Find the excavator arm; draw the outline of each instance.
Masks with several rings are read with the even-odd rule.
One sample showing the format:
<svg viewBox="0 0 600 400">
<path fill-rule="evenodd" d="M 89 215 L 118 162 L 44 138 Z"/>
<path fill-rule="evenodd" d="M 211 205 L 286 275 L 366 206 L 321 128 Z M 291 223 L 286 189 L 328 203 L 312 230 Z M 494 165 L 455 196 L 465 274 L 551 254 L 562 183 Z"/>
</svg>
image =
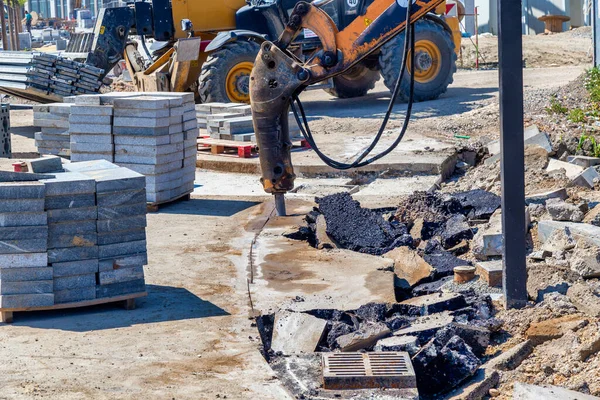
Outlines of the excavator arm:
<svg viewBox="0 0 600 400">
<path fill-rule="evenodd" d="M 278 215 L 285 215 L 284 194 L 293 189 L 295 176 L 291 158 L 291 142 L 289 137 L 288 114 L 292 98 L 298 95 L 308 86 L 340 74 L 351 68 L 406 28 L 407 9 L 410 0 L 375 0 L 343 30 L 339 31 L 329 16 L 319 8 L 333 0 L 317 0 L 310 3 L 301 1 L 295 6 L 284 31 L 277 42 L 264 42 L 256 59 L 250 82 L 250 90 L 253 122 L 259 149 L 263 188 L 268 193 L 274 194 Z M 303 29 L 310 29 L 320 38 L 321 46 L 304 63 L 287 51 L 287 47 Z M 445 0 L 412 0 L 410 11 L 410 22 L 414 23 Z"/>
</svg>

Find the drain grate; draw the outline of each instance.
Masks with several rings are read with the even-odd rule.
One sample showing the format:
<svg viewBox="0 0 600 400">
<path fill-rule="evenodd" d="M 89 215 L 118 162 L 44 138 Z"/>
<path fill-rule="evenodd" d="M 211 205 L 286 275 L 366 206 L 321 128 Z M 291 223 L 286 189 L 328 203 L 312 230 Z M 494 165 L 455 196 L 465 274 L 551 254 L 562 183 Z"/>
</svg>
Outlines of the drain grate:
<svg viewBox="0 0 600 400">
<path fill-rule="evenodd" d="M 404 352 L 375 352 L 373 353 L 323 353 L 322 357 L 323 375 L 323 388 L 328 389 L 338 390 L 349 389 L 402 388 L 416 388 L 416 376 L 408 354 Z"/>
</svg>

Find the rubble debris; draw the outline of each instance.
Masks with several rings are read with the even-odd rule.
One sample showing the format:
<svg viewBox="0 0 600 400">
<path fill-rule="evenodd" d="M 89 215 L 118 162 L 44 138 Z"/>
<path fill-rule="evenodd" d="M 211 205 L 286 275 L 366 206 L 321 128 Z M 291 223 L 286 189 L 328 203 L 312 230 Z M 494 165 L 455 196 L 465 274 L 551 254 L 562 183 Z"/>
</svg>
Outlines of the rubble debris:
<svg viewBox="0 0 600 400">
<path fill-rule="evenodd" d="M 500 377 L 499 372 L 486 368 L 479 368 L 471 379 L 462 387 L 457 389 L 449 394 L 448 400 L 478 400 L 484 398 L 489 395 L 490 391 L 491 390 L 498 385 Z"/>
<path fill-rule="evenodd" d="M 574 155 L 576 156 L 568 156 L 567 161 L 570 163 L 575 164 L 584 168 L 587 168 L 595 166 L 600 164 L 600 158 L 596 157 L 592 157 L 579 155 Z"/>
<path fill-rule="evenodd" d="M 455 293 L 436 293 L 434 294 L 411 298 L 400 303 L 402 305 L 417 309 L 420 315 L 429 315 L 444 311 L 453 311 L 465 307 L 467 304 L 463 295 Z"/>
<path fill-rule="evenodd" d="M 452 196 L 438 193 L 439 192 L 415 192 L 400 204 L 396 213 L 396 218 L 401 222 L 411 224 L 416 223 L 419 219 L 423 221 L 423 239 L 427 240 L 434 236 L 437 230 L 447 219 L 453 215 L 461 213 L 463 208 L 459 202 Z"/>
<path fill-rule="evenodd" d="M 359 329 L 354 332 L 341 336 L 336 339 L 336 343 L 343 352 L 351 352 L 363 349 L 371 348 L 378 340 L 391 335 L 391 331 L 385 324 L 381 323 L 365 322 L 360 325 Z"/>
<path fill-rule="evenodd" d="M 600 278 L 600 247 L 591 244 L 583 240 L 578 240 L 574 249 L 569 262 L 571 270 L 578 273 L 583 279 Z"/>
<path fill-rule="evenodd" d="M 528 256 L 529 259 L 538 261 L 542 261 L 552 256 L 552 252 L 551 252 L 547 250 L 538 250 L 540 251 L 535 251 L 530 253 Z"/>
<path fill-rule="evenodd" d="M 411 246 L 413 242 L 408 232 L 406 225 L 398 222 L 393 223 L 385 220 L 382 215 L 368 209 L 362 208 L 359 202 L 353 200 L 349 193 L 339 193 L 316 199 L 319 209 L 325 217 L 327 224 L 327 234 L 343 248 L 374 255 L 381 255 L 397 247 L 404 246 Z"/>
<path fill-rule="evenodd" d="M 471 265 L 469 261 L 464 260 L 454 256 L 443 248 L 439 241 L 435 240 L 429 240 L 421 256 L 425 261 L 435 269 L 435 279 L 451 275 L 455 267 L 460 266 L 467 266 Z"/>
<path fill-rule="evenodd" d="M 542 386 L 537 386 L 519 382 L 515 382 L 514 386 L 513 395 L 513 400 L 537 400 L 541 399 L 548 400 L 596 400 L 600 399 L 599 397 L 593 396 L 570 390 L 561 387 L 548 385 Z"/>
<path fill-rule="evenodd" d="M 473 324 L 460 323 L 453 322 L 438 331 L 435 335 L 436 339 L 442 342 L 448 341 L 453 336 L 458 336 L 464 340 L 469 345 L 473 352 L 479 357 L 483 356 L 490 342 L 491 331 L 487 329 Z"/>
<path fill-rule="evenodd" d="M 534 351 L 534 345 L 529 339 L 514 346 L 500 355 L 492 359 L 485 364 L 484 367 L 504 371 L 508 371 L 513 370 L 520 366 L 523 361 Z"/>
<path fill-rule="evenodd" d="M 552 230 L 549 235 L 545 238 L 544 228 L 547 221 L 541 221 L 538 225 L 538 236 L 543 244 L 540 250 L 550 252 L 553 254 L 560 251 L 562 252 L 574 249 L 576 245 L 576 240 L 573 238 L 571 229 L 568 227 L 564 227 Z"/>
<path fill-rule="evenodd" d="M 479 262 L 476 263 L 476 274 L 480 276 L 487 282 L 489 286 L 496 287 L 502 287 L 503 267 L 502 260 L 493 260 L 495 261 Z"/>
<path fill-rule="evenodd" d="M 357 329 L 358 323 L 355 325 L 351 325 L 344 322 L 339 321 L 335 321 L 331 323 L 331 327 L 328 331 L 326 341 L 327 341 L 327 345 L 329 349 L 334 349 L 338 348 L 337 339 L 342 336 L 347 335 L 353 332 Z"/>
<path fill-rule="evenodd" d="M 323 335 L 327 321 L 315 317 L 305 313 L 282 311 L 276 313 L 275 316 L 271 348 L 275 353 L 280 352 L 287 355 L 298 353 L 307 353 L 314 352 Z"/>
<path fill-rule="evenodd" d="M 536 125 L 532 125 L 524 129 L 524 144 L 533 146 L 533 145 L 541 147 L 548 153 L 552 152 L 552 144 L 547 133 L 539 131 L 538 127 Z M 491 165 L 497 161 L 499 161 L 501 156 L 500 143 L 499 141 L 495 141 L 488 144 L 487 147 L 489 152 L 492 156 L 485 160 L 485 165 Z"/>
<path fill-rule="evenodd" d="M 388 310 L 388 305 L 383 303 L 369 303 L 362 306 L 353 312 L 354 316 L 355 315 L 363 321 L 376 322 L 381 322 L 385 320 L 386 314 Z"/>
<path fill-rule="evenodd" d="M 591 167 L 586 169 L 579 174 L 572 180 L 572 184 L 578 186 L 585 187 L 593 189 L 595 185 L 600 179 L 600 175 L 594 167 Z"/>
<path fill-rule="evenodd" d="M 600 287 L 592 287 L 585 283 L 577 283 L 568 288 L 567 295 L 570 300 L 577 308 L 581 312 L 591 317 L 600 318 Z"/>
<path fill-rule="evenodd" d="M 490 257 L 498 256 L 502 256 L 503 252 L 503 246 L 502 229 L 501 224 L 491 224 L 491 223 L 480 229 L 479 230 L 473 239 L 472 248 L 472 253 L 477 259 L 486 260 Z"/>
<path fill-rule="evenodd" d="M 471 266 L 460 266 L 454 268 L 454 282 L 461 284 L 471 281 L 475 278 L 475 274 L 476 268 Z"/>
<path fill-rule="evenodd" d="M 445 227 L 441 235 L 441 240 L 442 244 L 446 249 L 451 248 L 455 246 L 465 239 L 469 240 L 473 238 L 473 232 L 466 219 L 463 215 L 454 215 L 447 220 Z"/>
<path fill-rule="evenodd" d="M 546 168 L 546 172 L 551 172 L 563 170 L 568 178 L 572 180 L 579 176 L 583 171 L 584 173 L 584 168 L 580 166 L 566 162 L 555 159 L 550 159 Z"/>
<path fill-rule="evenodd" d="M 408 352 L 411 356 L 415 355 L 419 349 L 419 342 L 417 337 L 413 336 L 393 336 L 377 341 L 373 351 L 392 351 L 397 352 L 404 351 Z"/>
<path fill-rule="evenodd" d="M 554 221 L 564 221 L 581 222 L 588 211 L 588 207 L 587 203 L 574 204 L 568 203 L 563 200 L 557 199 L 551 199 L 546 202 L 546 209 Z"/>
<path fill-rule="evenodd" d="M 538 226 L 538 238 L 540 242 L 544 244 L 556 230 L 563 230 L 566 232 L 576 240 L 580 240 L 581 239 L 595 245 L 600 246 L 600 227 L 588 224 L 580 223 L 557 221 L 551 221 L 545 220 L 543 221 L 539 221 Z"/>
<path fill-rule="evenodd" d="M 488 219 L 501 205 L 501 197 L 485 190 L 477 189 L 471 191 L 456 193 L 452 195 L 457 200 L 463 208 L 463 212 L 470 220 L 481 219 Z"/>
<path fill-rule="evenodd" d="M 440 292 L 442 287 L 453 280 L 453 276 L 448 276 L 433 282 L 421 284 L 414 287 L 412 291 L 413 296 L 420 296 Z"/>
<path fill-rule="evenodd" d="M 412 322 L 410 326 L 394 332 L 394 336 L 403 336 L 408 335 L 417 336 L 420 343 L 426 343 L 434 336 L 437 331 L 453 322 L 455 318 L 448 312 L 419 317 L 414 321 Z"/>
<path fill-rule="evenodd" d="M 527 339 L 531 341 L 534 346 L 538 345 L 547 341 L 557 339 L 563 336 L 568 331 L 575 330 L 588 324 L 589 322 L 577 315 L 568 315 L 563 317 L 551 319 L 533 323 L 530 325 L 525 334 Z"/>
<path fill-rule="evenodd" d="M 550 293 L 559 293 L 565 296 L 571 284 L 579 278 L 576 274 L 572 272 L 566 267 L 561 267 L 557 266 L 550 268 L 546 263 L 528 263 L 527 268 L 528 275 L 527 286 L 528 296 L 535 301 L 539 302 L 543 301 L 544 296 Z"/>
<path fill-rule="evenodd" d="M 324 216 L 321 214 L 317 216 L 315 224 L 315 232 L 316 242 L 315 247 L 319 249 L 331 249 L 337 247 L 333 241 L 327 233 L 327 224 Z"/>
<path fill-rule="evenodd" d="M 448 391 L 457 386 L 468 378 L 474 375 L 481 364 L 479 360 L 473 353 L 468 345 L 458 336 L 454 336 L 445 343 L 441 343 L 434 339 L 428 343 L 412 358 L 413 364 L 417 377 L 417 385 L 420 393 L 427 394 L 434 394 Z"/>
<path fill-rule="evenodd" d="M 581 345 L 577 350 L 576 355 L 576 359 L 580 361 L 586 361 L 588 358 L 597 353 L 600 352 L 600 334 L 597 335 Z"/>
<path fill-rule="evenodd" d="M 265 314 L 259 316 L 255 318 L 256 324 L 258 330 L 262 345 L 262 353 L 266 360 L 269 361 L 269 354 L 271 347 L 275 315 L 273 314 Z"/>
<path fill-rule="evenodd" d="M 406 247 L 399 247 L 383 255 L 383 257 L 389 258 L 394 261 L 395 286 L 399 288 L 407 290 L 417 285 L 423 281 L 432 278 L 435 269 L 422 258 L 418 254 L 415 250 L 410 249 Z"/>
<path fill-rule="evenodd" d="M 539 203 L 546 203 L 548 200 L 558 198 L 556 199 L 565 200 L 569 197 L 565 188 L 558 189 L 532 194 L 526 197 L 526 204 Z"/>
<path fill-rule="evenodd" d="M 600 226 L 600 204 L 598 204 L 590 210 L 588 212 L 585 216 L 583 220 L 584 223 L 590 224 L 596 226 Z"/>
</svg>

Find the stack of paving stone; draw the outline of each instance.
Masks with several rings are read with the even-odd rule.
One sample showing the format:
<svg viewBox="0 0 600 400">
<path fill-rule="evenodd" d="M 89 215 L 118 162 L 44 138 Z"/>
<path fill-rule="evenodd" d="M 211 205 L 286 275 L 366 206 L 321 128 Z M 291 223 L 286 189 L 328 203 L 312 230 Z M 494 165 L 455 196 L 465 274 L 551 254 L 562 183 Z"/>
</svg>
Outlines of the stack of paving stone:
<svg viewBox="0 0 600 400">
<path fill-rule="evenodd" d="M 45 205 L 48 217 L 48 263 L 53 268 L 55 304 L 76 302 L 94 299 L 96 295 L 96 273 L 98 269 L 97 211 L 96 202 L 96 182 L 91 178 L 81 173 L 75 172 L 60 172 L 52 174 L 56 177 L 42 181 L 46 188 Z"/>
<path fill-rule="evenodd" d="M 114 149 L 112 131 L 113 107 L 101 105 L 78 105 L 76 104 L 71 106 L 69 122 L 71 161 L 80 161 L 105 160 L 110 162 L 114 162 Z"/>
<path fill-rule="evenodd" d="M 198 131 L 195 114 L 193 95 L 167 96 L 152 95 L 113 99 L 114 109 L 113 132 L 115 147 L 115 163 L 140 173 L 146 176 L 146 187 L 147 201 L 151 203 L 162 203 L 176 199 L 193 191 L 195 175 Z"/>
<path fill-rule="evenodd" d="M 245 142 L 256 142 L 251 112 L 251 108 L 249 105 L 234 103 L 205 103 L 196 106 L 196 113 L 199 129 L 205 129 L 212 139 L 225 140 L 229 140 Z M 298 136 L 300 132 L 298 126 L 292 113 L 290 113 L 289 119 L 290 137 Z"/>
<path fill-rule="evenodd" d="M 2 182 L 0 186 L 0 308 L 15 308 L 45 306 L 50 306 L 54 304 L 52 268 L 48 267 L 47 242 L 48 235 L 47 216 L 44 209 L 45 185 L 38 182 Z"/>
<path fill-rule="evenodd" d="M 145 291 L 145 286 L 143 266 L 147 263 L 146 234 L 146 206 L 145 177 L 133 171 L 102 161 L 82 163 L 73 163 L 65 165 L 65 169 L 87 176 L 95 181 L 95 186 L 97 210 L 97 219 L 96 224 L 99 261 L 96 265 L 98 273 L 98 284 L 95 288 L 95 298 L 101 298 L 112 297 Z"/>
<path fill-rule="evenodd" d="M 44 105 L 36 105 L 33 107 L 34 115 L 34 126 L 41 127 L 41 132 L 35 133 L 35 143 L 40 154 L 70 156 L 69 119 L 71 104 L 65 103 L 53 103 Z"/>
</svg>

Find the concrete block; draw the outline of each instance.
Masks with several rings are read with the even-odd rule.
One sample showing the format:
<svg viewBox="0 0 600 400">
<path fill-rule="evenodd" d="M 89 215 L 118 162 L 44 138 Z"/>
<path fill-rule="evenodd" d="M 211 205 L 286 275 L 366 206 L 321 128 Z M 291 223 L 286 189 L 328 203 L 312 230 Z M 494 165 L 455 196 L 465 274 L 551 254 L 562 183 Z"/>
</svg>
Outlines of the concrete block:
<svg viewBox="0 0 600 400">
<path fill-rule="evenodd" d="M 68 132 L 57 134 L 49 134 L 40 132 L 36 132 L 34 135 L 35 142 L 37 147 L 51 147 L 51 145 L 55 145 L 56 143 L 60 143 L 61 145 L 65 144 L 69 142 L 69 136 Z"/>
<path fill-rule="evenodd" d="M 363 322 L 357 331 L 340 336 L 336 340 L 337 344 L 343 352 L 350 352 L 357 351 L 371 347 L 377 343 L 381 339 L 391 335 L 391 332 L 387 325 L 383 323 Z"/>
<path fill-rule="evenodd" d="M 79 260 L 70 262 L 54 263 L 52 266 L 53 277 L 56 278 L 79 275 L 85 275 L 94 274 L 99 271 L 99 263 L 98 259 L 90 259 L 88 260 Z"/>
<path fill-rule="evenodd" d="M 127 127 L 113 126 L 113 135 L 127 135 L 156 136 L 169 135 L 169 126 L 162 127 L 152 128 L 141 127 L 135 126 Z"/>
<path fill-rule="evenodd" d="M 102 246 L 120 243 L 146 240 L 146 233 L 145 229 L 141 228 L 142 229 L 136 229 L 124 231 L 114 231 L 114 232 L 98 234 L 98 245 Z"/>
<path fill-rule="evenodd" d="M 115 110 L 126 109 L 147 110 L 169 109 L 169 99 L 156 96 L 133 96 L 135 97 L 123 98 L 114 99 L 113 103 Z"/>
<path fill-rule="evenodd" d="M 48 264 L 48 254 L 45 252 L 41 253 L 8 254 L 0 254 L 0 269 L 9 268 L 23 268 L 46 267 Z"/>
<path fill-rule="evenodd" d="M 10 268 L 0 269 L 0 281 L 9 282 L 40 281 L 49 280 L 53 280 L 53 271 L 52 267 L 29 267 L 25 268 Z"/>
<path fill-rule="evenodd" d="M 170 139 L 170 143 L 173 144 L 183 143 L 184 139 L 184 132 L 177 132 L 179 133 L 174 133 L 169 135 Z"/>
<path fill-rule="evenodd" d="M 59 172 L 63 170 L 62 163 L 62 158 L 55 156 L 48 156 L 44 157 L 30 160 L 27 161 L 28 171 L 34 173 L 38 173 Z M 3 189 L 0 185 L 0 193 Z"/>
<path fill-rule="evenodd" d="M 327 324 L 326 320 L 317 318 L 309 314 L 284 311 L 275 313 L 275 318 L 271 348 L 275 352 L 280 352 L 287 355 L 301 353 L 313 353 L 322 337 Z"/>
<path fill-rule="evenodd" d="M 134 171 L 144 175 L 153 175 L 171 172 L 181 168 L 182 164 L 181 160 L 175 160 L 175 161 L 168 163 L 154 165 L 150 164 L 141 164 L 121 163 L 119 164 L 123 167 Z"/>
<path fill-rule="evenodd" d="M 75 152 L 92 153 L 112 153 L 114 150 L 114 145 L 111 143 L 79 143 L 71 141 L 71 150 L 74 154 Z"/>
<path fill-rule="evenodd" d="M 142 228 L 146 227 L 146 215 L 138 216 L 124 218 L 101 220 L 97 221 L 97 231 L 99 234 L 104 233 L 115 231 L 119 231 L 130 230 L 138 228 Z"/>
<path fill-rule="evenodd" d="M 8 240 L 31 239 L 46 239 L 48 235 L 48 230 L 47 226 L 17 226 L 15 227 L 0 227 L 0 240 Z"/>
<path fill-rule="evenodd" d="M 115 145 L 115 158 L 118 154 L 118 156 L 130 155 L 135 156 L 146 156 L 153 157 L 153 156 L 169 154 L 183 151 L 183 144 L 181 143 L 179 144 L 149 145 L 150 146 L 142 145 Z"/>
<path fill-rule="evenodd" d="M 68 221 L 60 223 L 51 223 L 48 227 L 49 237 L 61 235 L 82 234 L 88 234 L 96 232 L 96 220 L 88 220 L 86 221 Z"/>
<path fill-rule="evenodd" d="M 183 114 L 183 122 L 191 121 L 195 121 L 197 125 L 197 121 L 195 111 L 185 111 Z M 198 125 L 194 126 L 197 127 L 197 126 Z"/>
<path fill-rule="evenodd" d="M 502 260 L 494 260 L 496 261 L 478 262 L 476 264 L 476 274 L 483 278 L 487 282 L 489 286 L 496 287 L 502 287 L 503 265 Z"/>
<path fill-rule="evenodd" d="M 90 177 L 77 172 L 65 172 L 63 173 L 55 173 L 55 178 L 42 180 L 46 187 L 46 196 L 60 196 L 76 194 L 87 194 L 95 192 L 95 182 Z"/>
<path fill-rule="evenodd" d="M 17 308 L 40 307 L 45 307 L 54 305 L 54 294 L 26 294 L 24 295 L 0 295 L 0 308 Z"/>
<path fill-rule="evenodd" d="M 572 181 L 572 184 L 575 185 L 589 188 L 594 189 L 595 183 L 600 181 L 600 175 L 594 167 L 591 167 L 586 169 L 575 177 Z"/>
<path fill-rule="evenodd" d="M 78 275 L 72 276 L 58 277 L 54 278 L 54 291 L 68 290 L 87 287 L 95 287 L 96 283 L 96 274 L 86 274 L 84 275 Z"/>
<path fill-rule="evenodd" d="M 73 172 L 82 172 L 120 168 L 119 166 L 105 160 L 92 160 L 94 161 L 89 161 L 73 163 L 66 164 L 64 167 L 66 171 Z"/>
<path fill-rule="evenodd" d="M 538 237 L 541 243 L 546 242 L 552 235 L 555 231 L 567 229 L 575 240 L 582 240 L 593 245 L 600 246 L 600 227 L 595 226 L 590 224 L 569 222 L 543 220 L 545 221 L 539 221 L 538 226 Z"/>
<path fill-rule="evenodd" d="M 0 279 L 0 295 L 17 295 L 40 294 L 49 294 L 53 293 L 53 280 L 29 281 L 19 282 L 9 281 L 5 281 Z"/>
<path fill-rule="evenodd" d="M 139 215 L 146 215 L 146 201 L 140 203 L 134 204 L 128 204 L 116 206 L 104 207 L 98 207 L 98 220 L 115 219 L 123 217 Z"/>
<path fill-rule="evenodd" d="M 110 193 L 106 194 L 106 193 L 97 195 L 97 203 L 99 207 L 110 207 L 119 206 L 127 204 L 146 203 L 146 193 L 144 189 L 140 190 L 133 190 Z"/>
<path fill-rule="evenodd" d="M 118 257 L 128 255 L 139 253 L 146 253 L 146 243 L 145 239 L 140 241 L 126 242 L 100 246 L 99 249 L 99 259 L 105 259 Z"/>
<path fill-rule="evenodd" d="M 63 137 L 68 136 L 69 132 L 69 128 L 59 128 L 41 127 L 41 132 L 38 133 L 42 134 L 42 138 L 43 137 L 51 135 L 59 135 Z"/>
<path fill-rule="evenodd" d="M 83 115 L 71 114 L 69 118 L 69 122 L 72 126 L 74 124 L 77 125 L 81 124 L 100 125 L 111 125 L 113 117 L 108 115 Z"/>
<path fill-rule="evenodd" d="M 92 300 L 96 298 L 96 286 L 89 286 L 91 287 L 86 287 L 67 290 L 60 290 L 54 292 L 55 300 L 55 304 L 73 303 L 85 301 Z"/>
<path fill-rule="evenodd" d="M 60 249 L 64 248 L 87 247 L 91 247 L 97 245 L 97 233 L 90 233 L 86 234 L 75 234 L 55 235 L 49 236 L 48 241 L 48 249 Z"/>
<path fill-rule="evenodd" d="M 549 385 L 538 386 L 519 382 L 515 382 L 513 390 L 513 400 L 541 400 L 539 399 L 547 400 L 598 400 L 598 397 L 571 390 L 561 387 Z"/>
<path fill-rule="evenodd" d="M 584 168 L 594 167 L 592 166 L 600 165 L 600 158 L 595 157 L 581 156 L 568 156 L 568 162 L 575 164 Z"/>
<path fill-rule="evenodd" d="M 561 161 L 554 159 L 550 159 L 547 167 L 546 168 L 546 172 L 556 171 L 561 169 L 565 170 L 565 173 L 568 178 L 573 180 L 584 171 L 584 168 L 577 165 L 566 162 Z"/>
<path fill-rule="evenodd" d="M 114 117 L 113 124 L 116 127 L 127 127 L 150 128 L 155 128 L 168 127 L 170 124 L 170 117 L 156 118 L 149 118 L 127 117 Z"/>
<path fill-rule="evenodd" d="M 169 102 L 169 106 L 172 107 L 189 104 L 190 102 L 194 106 L 195 97 L 194 93 L 188 92 L 144 92 L 144 96 L 149 96 L 157 98 L 166 98 Z"/>
<path fill-rule="evenodd" d="M 20 199 L 43 199 L 45 195 L 45 187 L 42 183 L 36 182 L 0 182 L 0 200 L 13 199 L 15 200 Z"/>
<path fill-rule="evenodd" d="M 169 118 L 170 126 L 179 125 L 183 126 L 182 124 L 183 122 L 182 115 L 177 115 L 175 116 L 170 116 Z"/>
<path fill-rule="evenodd" d="M 47 196 L 45 199 L 45 209 L 49 211 L 51 210 L 66 209 L 87 208 L 95 206 L 95 195 L 92 193 L 84 193 L 82 194 L 78 194 L 58 196 Z"/>
<path fill-rule="evenodd" d="M 187 121 L 183 122 L 183 131 L 186 131 L 198 129 L 197 122 L 196 120 L 190 120 L 192 121 Z"/>
<path fill-rule="evenodd" d="M 73 153 L 71 156 L 71 161 L 80 162 L 94 161 L 101 160 L 105 160 L 109 162 L 113 162 L 114 160 L 112 153 L 100 154 L 102 153 Z"/>
<path fill-rule="evenodd" d="M 80 105 L 72 105 L 70 111 L 70 115 L 88 115 L 97 116 L 113 116 L 113 106 L 104 106 L 96 105 L 98 106 Z"/>
<path fill-rule="evenodd" d="M 40 239 L 26 239 L 4 240 L 0 240 L 0 254 L 11 254 L 34 253 L 39 253 L 47 251 L 47 238 L 42 238 Z"/>
<path fill-rule="evenodd" d="M 14 200 L 2 199 L 0 202 L 0 213 L 32 212 L 44 212 L 44 199 L 24 199 Z"/>
<path fill-rule="evenodd" d="M 162 109 L 150 110 L 142 109 L 122 108 L 118 108 L 114 110 L 114 117 L 139 118 L 164 118 L 170 116 L 169 109 Z"/>
<path fill-rule="evenodd" d="M 71 133 L 95 134 L 112 134 L 112 126 L 109 124 L 96 125 L 78 124 L 70 124 L 69 131 Z"/>
<path fill-rule="evenodd" d="M 58 119 L 36 119 L 34 122 L 34 126 L 39 127 L 58 128 L 69 129 L 69 125 L 70 125 L 68 120 Z"/>
<path fill-rule="evenodd" d="M 130 281 L 104 285 L 100 285 L 96 287 L 96 298 L 100 298 L 113 297 L 121 295 L 144 292 L 146 290 L 145 286 L 145 282 L 142 278 L 138 280 Z"/>
<path fill-rule="evenodd" d="M 103 285 L 140 280 L 144 279 L 144 273 L 143 266 L 134 266 L 136 267 L 118 269 L 99 273 L 99 284 Z"/>
<path fill-rule="evenodd" d="M 526 197 L 526 204 L 535 203 L 544 203 L 548 200 L 553 198 L 557 198 L 563 200 L 565 200 L 569 197 L 565 188 L 557 189 L 551 191 L 532 194 Z"/>
<path fill-rule="evenodd" d="M 54 114 L 47 112 L 42 112 L 34 111 L 33 113 L 34 125 L 36 127 L 35 122 L 39 120 L 68 120 L 69 116 L 67 115 Z"/>
<path fill-rule="evenodd" d="M 167 163 L 174 162 L 183 158 L 181 151 L 153 156 L 125 155 L 115 154 L 115 162 L 120 163 L 143 164 L 163 164 Z"/>
<path fill-rule="evenodd" d="M 113 143 L 113 136 L 108 134 L 104 135 L 96 135 L 80 134 L 74 133 L 70 135 L 70 139 L 71 147 L 72 151 L 78 151 L 73 149 L 73 144 L 104 144 L 104 145 Z"/>
<path fill-rule="evenodd" d="M 96 193 L 118 192 L 128 190 L 143 189 L 145 186 L 145 177 L 138 173 L 125 168 L 119 167 L 121 168 L 92 171 L 88 171 L 82 172 L 87 176 L 94 179 L 96 182 Z"/>
<path fill-rule="evenodd" d="M 99 271 L 102 272 L 116 270 L 124 268 L 131 268 L 142 265 L 148 265 L 148 260 L 147 253 L 141 253 L 139 254 L 129 255 L 113 258 L 102 260 L 99 261 Z"/>
<path fill-rule="evenodd" d="M 98 259 L 98 246 L 92 246 L 90 247 L 76 247 L 56 249 L 48 249 L 48 260 L 51 264 L 58 263 L 82 260 L 93 259 Z"/>
<path fill-rule="evenodd" d="M 177 123 L 174 123 L 170 124 L 169 129 L 169 133 L 170 135 L 179 133 L 183 132 L 183 123 L 181 122 Z"/>
<path fill-rule="evenodd" d="M 45 212 L 24 212 L 22 213 L 0 213 L 0 227 L 8 227 L 31 226 L 42 226 L 47 225 L 47 216 Z"/>
<path fill-rule="evenodd" d="M 115 150 L 124 148 L 127 149 L 132 149 L 132 146 L 158 146 L 170 144 L 172 139 L 170 135 L 154 136 L 146 136 L 134 135 L 130 136 L 124 135 L 114 136 L 114 142 L 116 146 Z"/>
<path fill-rule="evenodd" d="M 451 313 L 443 312 L 432 315 L 419 317 L 414 321 L 408 327 L 398 330 L 393 333 L 394 336 L 404 336 L 409 335 L 418 337 L 420 343 L 426 343 L 434 336 L 436 332 L 452 323 L 454 319 Z"/>
<path fill-rule="evenodd" d="M 412 357 L 419 349 L 419 345 L 418 338 L 414 336 L 393 336 L 386 338 L 382 339 L 377 342 L 374 348 L 374 351 L 394 351 L 392 352 L 407 351 Z"/>
</svg>

